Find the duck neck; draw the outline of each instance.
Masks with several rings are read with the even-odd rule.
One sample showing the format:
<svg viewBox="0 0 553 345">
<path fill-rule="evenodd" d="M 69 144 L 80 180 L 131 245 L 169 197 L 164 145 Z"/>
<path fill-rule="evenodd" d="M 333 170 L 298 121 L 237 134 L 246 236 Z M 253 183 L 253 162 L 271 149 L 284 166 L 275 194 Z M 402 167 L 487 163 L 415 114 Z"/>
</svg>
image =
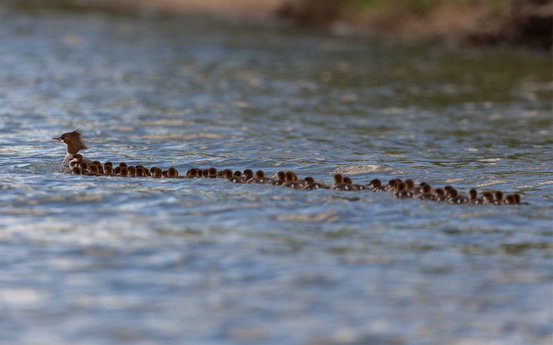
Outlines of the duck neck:
<svg viewBox="0 0 553 345">
<path fill-rule="evenodd" d="M 70 173 L 72 169 L 71 168 L 69 162 L 73 159 L 73 155 L 68 152 L 67 152 L 61 165 L 58 170 L 59 172 L 64 173 Z"/>
</svg>

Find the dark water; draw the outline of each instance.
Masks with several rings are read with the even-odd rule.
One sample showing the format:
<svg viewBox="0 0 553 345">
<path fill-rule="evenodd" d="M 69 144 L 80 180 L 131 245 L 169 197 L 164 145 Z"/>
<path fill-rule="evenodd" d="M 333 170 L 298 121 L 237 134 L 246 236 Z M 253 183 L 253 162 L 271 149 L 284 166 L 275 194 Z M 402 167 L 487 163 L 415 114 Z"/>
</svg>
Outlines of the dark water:
<svg viewBox="0 0 553 345">
<path fill-rule="evenodd" d="M 115 13 L 24 10 L 0 7 L 0 266 L 0 343 L 14 344 L 550 344 L 553 340 L 553 216 L 552 115 L 553 75 L 551 57 L 528 52 L 401 45 L 296 31 L 278 26 L 265 27 L 184 17 L 139 17 Z M 397 200 L 387 193 L 319 191 L 307 192 L 269 186 L 232 184 L 219 179 L 173 180 L 131 179 L 63 175 L 55 171 L 65 154 L 63 145 L 49 139 L 80 127 L 89 146 L 87 158 L 176 167 L 182 172 L 193 166 L 239 169 L 292 170 L 328 182 L 337 170 L 363 184 L 374 178 L 408 177 L 437 186 L 452 184 L 465 194 L 471 188 L 520 193 L 529 206 L 509 207 L 451 205 L 415 200 Z"/>
</svg>

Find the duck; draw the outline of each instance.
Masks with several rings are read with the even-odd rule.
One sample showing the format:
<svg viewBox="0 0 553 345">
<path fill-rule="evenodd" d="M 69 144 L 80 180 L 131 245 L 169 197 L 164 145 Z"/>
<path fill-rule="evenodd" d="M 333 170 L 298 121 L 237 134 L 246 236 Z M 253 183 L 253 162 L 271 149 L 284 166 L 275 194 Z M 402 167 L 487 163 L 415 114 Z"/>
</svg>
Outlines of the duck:
<svg viewBox="0 0 553 345">
<path fill-rule="evenodd" d="M 386 187 L 385 188 L 386 191 L 395 191 L 395 187 L 397 183 L 398 184 L 404 182 L 400 179 L 391 179 L 388 183 Z"/>
<path fill-rule="evenodd" d="M 505 197 L 505 199 L 504 204 L 507 205 L 511 205 L 515 204 L 515 199 L 513 195 L 511 194 L 510 194 Z"/>
<path fill-rule="evenodd" d="M 350 177 L 346 176 L 344 177 L 343 178 L 343 183 L 349 186 L 352 189 L 348 189 L 352 191 L 356 191 L 360 190 L 360 185 L 354 185 L 352 180 Z"/>
<path fill-rule="evenodd" d="M 58 172 L 63 173 L 72 174 L 72 168 L 69 164 L 70 162 L 79 151 L 84 150 L 88 148 L 84 143 L 81 138 L 81 132 L 78 130 L 74 130 L 74 131 L 61 134 L 60 137 L 54 137 L 51 139 L 61 142 L 65 143 L 67 146 L 67 151 L 64 159 L 58 169 Z"/>
<path fill-rule="evenodd" d="M 118 176 L 124 177 L 128 177 L 128 168 L 124 166 L 120 166 L 119 169 L 120 167 L 119 171 L 119 175 Z"/>
<path fill-rule="evenodd" d="M 478 198 L 478 192 L 476 191 L 477 190 L 473 188 L 469 190 L 469 203 L 474 204 L 483 204 L 484 202 L 485 201 L 481 198 Z"/>
<path fill-rule="evenodd" d="M 145 177 L 145 173 L 144 169 L 140 166 L 136 166 L 136 170 L 135 175 L 137 177 Z"/>
<path fill-rule="evenodd" d="M 243 173 L 244 177 L 244 183 L 253 183 L 253 179 L 254 179 L 253 175 L 253 171 L 250 169 L 245 169 Z"/>
<path fill-rule="evenodd" d="M 410 192 L 411 192 L 412 196 L 414 196 L 416 192 L 415 189 L 416 189 L 415 186 L 414 180 L 413 180 L 409 178 L 405 180 L 406 190 Z"/>
<path fill-rule="evenodd" d="M 416 196 L 418 199 L 423 200 L 435 200 L 436 196 L 432 192 L 432 187 L 428 184 L 426 183 L 425 182 L 420 191 Z"/>
<path fill-rule="evenodd" d="M 99 170 L 98 165 L 94 164 L 91 164 L 88 173 L 88 175 L 95 176 L 99 176 L 101 175 Z"/>
<path fill-rule="evenodd" d="M 495 194 L 495 200 L 493 202 L 494 205 L 502 205 L 504 203 L 503 196 L 503 192 L 499 191 L 496 191 Z"/>
<path fill-rule="evenodd" d="M 494 202 L 494 198 L 492 193 L 490 192 L 484 192 L 483 195 L 484 200 L 484 204 L 493 204 Z"/>
<path fill-rule="evenodd" d="M 153 167 L 151 170 L 151 177 L 154 178 L 161 178 L 162 176 L 162 169 L 158 167 Z"/>
<path fill-rule="evenodd" d="M 369 187 L 365 185 L 359 184 L 354 184 L 351 178 L 349 177 L 344 177 L 344 183 L 350 184 L 351 185 L 359 190 L 364 190 L 369 189 Z"/>
<path fill-rule="evenodd" d="M 310 176 L 304 178 L 304 185 L 303 189 L 306 190 L 326 189 L 329 189 L 330 187 L 323 183 L 321 183 L 315 182 L 314 178 Z"/>
<path fill-rule="evenodd" d="M 273 184 L 274 180 L 265 176 L 265 172 L 262 170 L 257 170 L 254 178 L 253 183 L 260 184 Z"/>
<path fill-rule="evenodd" d="M 446 187 L 450 187 L 446 190 L 447 201 L 448 203 L 453 204 L 460 204 L 468 202 L 468 198 L 459 195 L 458 191 L 454 188 L 450 186 L 446 186 Z"/>
<path fill-rule="evenodd" d="M 395 185 L 394 197 L 399 198 L 403 198 L 401 199 L 407 198 L 411 198 L 414 196 L 413 195 L 412 191 L 408 190 L 405 182 L 401 182 Z"/>
<path fill-rule="evenodd" d="M 286 182 L 285 177 L 286 173 L 283 171 L 278 171 L 277 174 L 277 178 L 273 183 L 273 185 L 280 186 L 281 186 Z"/>
<path fill-rule="evenodd" d="M 369 186 L 371 191 L 376 192 L 381 192 L 386 190 L 386 188 L 382 186 L 382 184 L 380 180 L 378 179 L 374 179 L 370 181 Z"/>
<path fill-rule="evenodd" d="M 104 175 L 107 176 L 113 176 L 114 174 L 112 166 L 109 165 L 104 167 Z"/>
<path fill-rule="evenodd" d="M 178 176 L 178 170 L 174 167 L 170 167 L 167 172 L 167 177 L 170 178 L 177 178 Z"/>
<path fill-rule="evenodd" d="M 286 181 L 282 186 L 295 189 L 303 189 L 304 187 L 304 183 L 300 181 L 298 181 L 298 177 L 297 176 L 293 171 L 287 171 L 285 175 L 285 181 Z"/>
<path fill-rule="evenodd" d="M 244 183 L 244 179 L 241 172 L 237 170 L 237 171 L 234 172 L 232 177 L 230 179 L 231 182 L 236 183 Z"/>
<path fill-rule="evenodd" d="M 434 192 L 435 198 L 434 200 L 439 202 L 443 202 L 447 200 L 447 198 L 444 189 L 440 188 L 436 188 Z"/>
<path fill-rule="evenodd" d="M 334 177 L 334 181 L 333 185 L 330 186 L 330 189 L 335 190 L 345 191 L 349 191 L 356 190 L 353 186 L 344 182 L 344 177 L 340 174 L 335 174 Z"/>
</svg>

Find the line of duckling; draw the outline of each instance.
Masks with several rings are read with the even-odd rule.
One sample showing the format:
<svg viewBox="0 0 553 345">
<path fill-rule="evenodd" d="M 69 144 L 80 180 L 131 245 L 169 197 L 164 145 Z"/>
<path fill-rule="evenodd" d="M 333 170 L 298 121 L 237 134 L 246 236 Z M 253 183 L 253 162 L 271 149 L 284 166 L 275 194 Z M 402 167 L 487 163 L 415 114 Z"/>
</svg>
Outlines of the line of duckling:
<svg viewBox="0 0 553 345">
<path fill-rule="evenodd" d="M 392 192 L 394 197 L 404 199 L 411 198 L 456 204 L 508 205 L 527 204 L 522 202 L 519 194 L 511 194 L 504 196 L 502 191 L 484 192 L 480 198 L 476 189 L 471 189 L 468 196 L 461 195 L 456 189 L 449 185 L 442 188 L 433 189 L 428 183 L 424 182 L 416 185 L 412 179 L 403 180 L 396 178 L 391 180 L 385 185 L 378 179 L 372 179 L 368 185 L 354 184 L 350 177 L 335 173 L 333 184 L 327 185 L 321 182 L 316 182 L 313 177 L 309 176 L 300 181 L 293 171 L 278 171 L 276 179 L 266 177 L 263 170 L 257 170 L 255 176 L 250 168 L 243 171 L 233 171 L 229 169 L 219 170 L 213 167 L 203 169 L 199 168 L 192 168 L 187 171 L 185 176 L 180 176 L 175 166 L 165 170 L 155 166 L 149 169 L 141 165 L 129 166 L 123 162 L 114 167 L 112 162 L 107 162 L 102 165 L 99 161 L 86 162 L 78 153 L 70 163 L 72 174 L 96 176 L 144 177 L 161 178 L 224 178 L 234 183 L 259 184 L 266 184 L 304 190 L 327 189 L 345 191 L 355 191 L 366 190 L 374 192 Z"/>
</svg>

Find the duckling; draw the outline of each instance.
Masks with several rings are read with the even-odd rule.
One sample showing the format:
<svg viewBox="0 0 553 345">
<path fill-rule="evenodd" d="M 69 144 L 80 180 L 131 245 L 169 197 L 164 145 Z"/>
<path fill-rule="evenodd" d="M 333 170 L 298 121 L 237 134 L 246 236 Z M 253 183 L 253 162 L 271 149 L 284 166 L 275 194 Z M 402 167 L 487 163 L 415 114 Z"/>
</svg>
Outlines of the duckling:
<svg viewBox="0 0 553 345">
<path fill-rule="evenodd" d="M 340 174 L 335 174 L 334 177 L 334 181 L 333 185 L 330 186 L 330 189 L 335 190 L 345 191 L 349 191 L 354 190 L 352 185 L 351 185 L 344 183 L 344 177 Z"/>
<path fill-rule="evenodd" d="M 145 177 L 145 168 L 144 170 L 141 166 L 137 166 L 136 169 L 136 171 L 135 176 L 138 177 Z"/>
<path fill-rule="evenodd" d="M 413 191 L 414 197 L 417 197 L 423 193 L 423 188 L 429 184 L 425 182 L 421 182 L 417 187 L 414 187 L 412 191 Z"/>
<path fill-rule="evenodd" d="M 369 186 L 371 191 L 376 192 L 381 192 L 386 190 L 386 188 L 382 186 L 382 184 L 380 180 L 378 179 L 373 179 L 372 181 L 371 179 Z"/>
<path fill-rule="evenodd" d="M 281 186 L 286 182 L 285 179 L 285 175 L 286 175 L 284 171 L 278 171 L 277 174 L 277 180 L 272 183 L 277 186 Z"/>
<path fill-rule="evenodd" d="M 361 185 L 354 185 L 351 178 L 347 176 L 346 175 L 343 179 L 344 184 L 349 185 L 351 189 L 348 190 L 354 191 L 358 191 L 360 186 Z"/>
<path fill-rule="evenodd" d="M 435 199 L 433 200 L 440 202 L 445 202 L 447 199 L 444 189 L 440 188 L 437 188 L 435 191 Z"/>
<path fill-rule="evenodd" d="M 90 167 L 89 171 L 88 171 L 87 175 L 94 176 L 98 176 L 100 175 L 98 167 L 96 164 L 92 164 Z"/>
<path fill-rule="evenodd" d="M 450 193 L 451 197 L 449 201 L 452 204 L 464 204 L 469 202 L 469 199 L 465 196 L 459 194 L 457 190 L 453 188 L 453 189 L 450 190 Z"/>
<path fill-rule="evenodd" d="M 128 175 L 129 177 L 133 177 L 136 176 L 136 167 L 132 166 L 130 166 L 126 169 L 128 170 Z"/>
<path fill-rule="evenodd" d="M 209 176 L 209 169 L 205 168 L 207 169 L 204 169 L 203 168 L 201 177 L 206 178 L 210 177 Z"/>
<path fill-rule="evenodd" d="M 126 162 L 121 162 L 120 164 L 119 162 L 119 167 L 124 168 L 122 167 L 128 168 L 128 166 Z"/>
<path fill-rule="evenodd" d="M 504 204 L 507 205 L 511 205 L 515 204 L 515 199 L 513 195 L 511 194 L 510 194 L 505 197 L 505 201 Z"/>
<path fill-rule="evenodd" d="M 162 172 L 161 168 L 157 167 L 153 167 L 151 170 L 151 177 L 154 178 L 161 178 L 162 176 Z"/>
<path fill-rule="evenodd" d="M 70 173 L 77 175 L 81 175 L 82 173 L 81 168 L 78 166 L 76 166 L 72 168 L 72 172 Z"/>
<path fill-rule="evenodd" d="M 168 171 L 167 170 L 163 170 L 162 172 L 162 176 L 163 178 L 167 178 L 168 176 Z"/>
<path fill-rule="evenodd" d="M 503 193 L 500 191 L 496 191 L 495 194 L 495 200 L 493 201 L 494 205 L 502 205 L 504 202 L 503 197 Z"/>
<path fill-rule="evenodd" d="M 217 178 L 217 169 L 214 167 L 210 167 L 208 170 L 208 177 L 211 178 Z"/>
<path fill-rule="evenodd" d="M 407 190 L 411 192 L 413 194 L 415 193 L 414 188 L 415 190 L 415 184 L 413 180 L 411 179 L 407 179 L 405 180 L 406 190 Z"/>
<path fill-rule="evenodd" d="M 436 197 L 432 192 L 432 187 L 428 184 L 425 183 L 423 186 L 421 191 L 420 192 L 417 196 L 418 199 L 423 200 L 434 200 L 437 198 Z"/>
<path fill-rule="evenodd" d="M 298 177 L 297 176 L 294 172 L 290 171 L 287 171 L 285 175 L 285 181 L 286 181 L 283 185 L 283 186 L 295 189 L 302 189 L 305 187 L 304 186 L 303 182 L 298 181 Z"/>
<path fill-rule="evenodd" d="M 403 198 L 411 198 L 413 197 L 413 193 L 411 191 L 407 190 L 407 186 L 406 183 L 402 182 L 399 182 L 401 183 L 395 185 L 395 188 L 394 197 L 405 199 Z"/>
<path fill-rule="evenodd" d="M 109 166 L 113 169 L 113 163 L 109 161 L 108 161 L 104 163 L 104 169 Z"/>
<path fill-rule="evenodd" d="M 273 179 L 269 178 L 268 179 L 265 175 L 265 172 L 262 170 L 257 170 L 256 173 L 255 178 L 253 181 L 254 183 L 261 184 L 273 184 Z"/>
<path fill-rule="evenodd" d="M 314 178 L 310 176 L 304 178 L 304 190 L 309 190 L 324 189 L 328 189 L 331 188 L 323 183 L 321 183 L 315 182 Z"/>
<path fill-rule="evenodd" d="M 478 193 L 474 188 L 469 190 L 469 203 L 474 204 L 483 204 L 484 202 L 485 201 L 481 198 L 478 198 Z"/>
<path fill-rule="evenodd" d="M 119 176 L 123 177 L 127 177 L 128 175 L 128 171 L 127 167 L 123 166 L 121 166 L 120 165 Z"/>
<path fill-rule="evenodd" d="M 530 203 L 525 202 L 521 202 L 521 195 L 517 193 L 513 194 L 515 204 L 520 204 L 527 205 Z"/>
<path fill-rule="evenodd" d="M 80 163 L 81 173 L 84 175 L 88 173 L 89 168 L 89 164 L 87 162 L 83 161 Z"/>
<path fill-rule="evenodd" d="M 253 171 L 251 169 L 247 169 L 245 170 L 244 171 L 244 182 L 247 183 L 253 183 Z"/>
<path fill-rule="evenodd" d="M 242 177 L 242 173 L 239 171 L 235 171 L 232 177 L 231 179 L 230 177 L 230 181 L 234 183 L 244 183 L 244 178 Z"/>
<path fill-rule="evenodd" d="M 386 187 L 385 188 L 386 191 L 395 191 L 395 186 L 400 183 L 402 183 L 402 180 L 400 179 L 391 179 L 388 183 Z"/>
<path fill-rule="evenodd" d="M 104 175 L 107 176 L 113 176 L 114 174 L 112 166 L 108 166 L 110 165 L 104 167 Z"/>
<path fill-rule="evenodd" d="M 484 200 L 484 204 L 493 204 L 494 202 L 493 194 L 490 192 L 484 192 L 483 194 Z"/>
<path fill-rule="evenodd" d="M 230 169 L 225 169 L 223 170 L 224 176 L 222 177 L 228 179 L 232 178 L 233 174 L 232 170 Z"/>
<path fill-rule="evenodd" d="M 177 178 L 178 176 L 178 171 L 175 167 L 171 167 L 168 169 L 167 176 L 170 178 Z"/>
</svg>

